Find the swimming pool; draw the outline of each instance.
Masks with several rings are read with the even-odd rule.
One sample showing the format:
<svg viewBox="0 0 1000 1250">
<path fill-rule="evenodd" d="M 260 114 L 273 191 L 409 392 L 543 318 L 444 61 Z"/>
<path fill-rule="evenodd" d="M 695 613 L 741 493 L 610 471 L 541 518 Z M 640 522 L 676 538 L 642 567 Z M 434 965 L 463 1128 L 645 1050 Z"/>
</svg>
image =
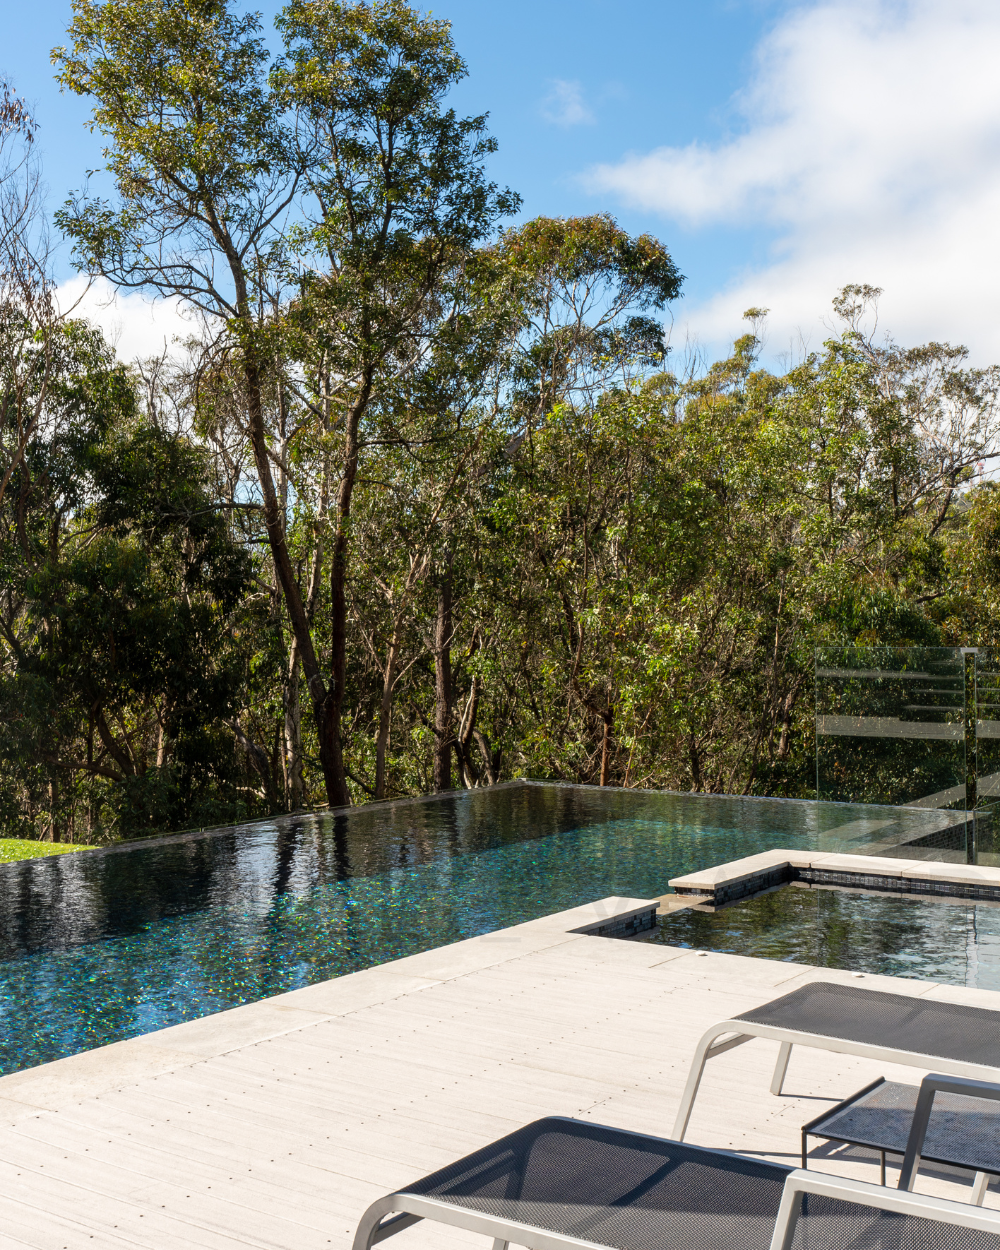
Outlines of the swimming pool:
<svg viewBox="0 0 1000 1250">
<path fill-rule="evenodd" d="M 614 894 L 644 898 L 664 894 L 670 877 L 774 847 L 854 851 L 902 825 L 932 829 L 936 814 L 838 804 L 623 791 L 532 783 L 513 783 L 491 789 L 319 815 L 284 818 L 231 829 L 0 866 L 0 1071 L 10 1072 Z"/>
<path fill-rule="evenodd" d="M 657 925 L 639 940 L 875 974 L 917 978 L 1000 991 L 1000 905 L 961 900 L 920 899 L 826 888 L 803 888 L 791 885 L 709 912 L 687 909 L 657 918 Z"/>
</svg>

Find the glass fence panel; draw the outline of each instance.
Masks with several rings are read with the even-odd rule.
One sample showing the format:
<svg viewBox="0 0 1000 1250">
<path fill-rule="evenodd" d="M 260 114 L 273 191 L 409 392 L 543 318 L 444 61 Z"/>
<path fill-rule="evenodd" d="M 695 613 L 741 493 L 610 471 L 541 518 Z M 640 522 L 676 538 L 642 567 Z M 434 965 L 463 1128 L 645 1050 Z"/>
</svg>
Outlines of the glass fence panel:
<svg viewBox="0 0 1000 1250">
<path fill-rule="evenodd" d="M 816 650 L 816 735 L 817 797 L 824 800 L 914 807 L 928 810 L 928 823 L 909 845 L 915 853 L 923 848 L 935 858 L 967 858 L 971 841 L 966 825 L 968 755 L 967 708 L 974 707 L 975 671 L 963 651 L 956 648 L 828 647 Z"/>
</svg>

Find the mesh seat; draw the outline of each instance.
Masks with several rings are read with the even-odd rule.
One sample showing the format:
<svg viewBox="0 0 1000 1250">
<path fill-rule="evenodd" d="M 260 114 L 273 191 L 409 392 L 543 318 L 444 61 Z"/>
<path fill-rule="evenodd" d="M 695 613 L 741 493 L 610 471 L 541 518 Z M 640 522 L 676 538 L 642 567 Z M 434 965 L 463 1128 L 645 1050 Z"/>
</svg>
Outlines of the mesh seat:
<svg viewBox="0 0 1000 1250">
<path fill-rule="evenodd" d="M 815 982 L 733 1018 L 736 1020 L 889 1048 L 991 1067 L 1000 1067 L 1000 1011 L 888 993 L 833 983 Z"/>
<path fill-rule="evenodd" d="M 404 1192 L 436 1198 L 461 1207 L 626 1250 L 768 1250 L 788 1168 L 577 1121 L 552 1118 L 540 1120 L 405 1188 Z"/>
<path fill-rule="evenodd" d="M 537 1121 L 399 1191 L 431 1198 L 460 1208 L 622 1250 L 769 1250 L 784 1186 L 792 1168 L 574 1120 L 549 1118 Z M 791 1250 L 1000 1250 L 1000 1234 L 908 1214 L 902 1215 L 853 1201 L 819 1194 L 805 1194 Z"/>
</svg>

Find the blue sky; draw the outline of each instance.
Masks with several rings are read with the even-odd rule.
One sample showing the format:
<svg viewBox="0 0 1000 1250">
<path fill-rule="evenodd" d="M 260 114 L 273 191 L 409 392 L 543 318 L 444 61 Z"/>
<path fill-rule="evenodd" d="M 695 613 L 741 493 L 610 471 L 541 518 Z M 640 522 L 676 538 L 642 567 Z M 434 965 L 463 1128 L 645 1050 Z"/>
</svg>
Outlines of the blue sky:
<svg viewBox="0 0 1000 1250">
<path fill-rule="evenodd" d="M 777 359 L 819 345 L 827 331 L 830 297 L 847 281 L 869 281 L 885 287 L 881 324 L 906 342 L 935 338 L 969 342 L 978 362 L 1000 361 L 1000 247 L 994 222 L 1000 207 L 1000 89 L 994 67 L 1000 54 L 1000 6 L 993 0 L 829 0 L 794 4 L 763 0 L 509 0 L 498 6 L 475 0 L 442 0 L 432 11 L 452 21 L 454 38 L 471 71 L 453 101 L 462 112 L 488 111 L 500 146 L 492 175 L 521 193 L 526 216 L 611 211 L 631 232 L 650 230 L 664 240 L 687 279 L 684 297 L 674 308 L 674 343 L 690 338 L 717 353 L 740 328 L 740 311 L 752 303 L 771 306 L 769 352 Z M 52 80 L 48 50 L 63 39 L 70 6 L 66 0 L 39 0 L 22 6 L 8 23 L 0 66 L 37 108 L 45 176 L 54 206 L 100 162 L 100 142 L 85 131 L 86 102 L 59 93 Z"/>
</svg>

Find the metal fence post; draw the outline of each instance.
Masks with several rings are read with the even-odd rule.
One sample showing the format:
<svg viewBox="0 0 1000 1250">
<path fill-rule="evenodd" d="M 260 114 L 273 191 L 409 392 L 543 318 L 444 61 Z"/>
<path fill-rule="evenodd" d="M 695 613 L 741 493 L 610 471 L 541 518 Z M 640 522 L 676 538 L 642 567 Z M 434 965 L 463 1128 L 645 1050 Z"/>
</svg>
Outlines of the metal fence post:
<svg viewBox="0 0 1000 1250">
<path fill-rule="evenodd" d="M 966 791 L 965 811 L 966 815 L 966 862 L 974 865 L 977 861 L 976 812 L 978 801 L 978 724 L 977 651 L 973 648 L 964 649 L 965 679 L 964 720 Z"/>
</svg>

